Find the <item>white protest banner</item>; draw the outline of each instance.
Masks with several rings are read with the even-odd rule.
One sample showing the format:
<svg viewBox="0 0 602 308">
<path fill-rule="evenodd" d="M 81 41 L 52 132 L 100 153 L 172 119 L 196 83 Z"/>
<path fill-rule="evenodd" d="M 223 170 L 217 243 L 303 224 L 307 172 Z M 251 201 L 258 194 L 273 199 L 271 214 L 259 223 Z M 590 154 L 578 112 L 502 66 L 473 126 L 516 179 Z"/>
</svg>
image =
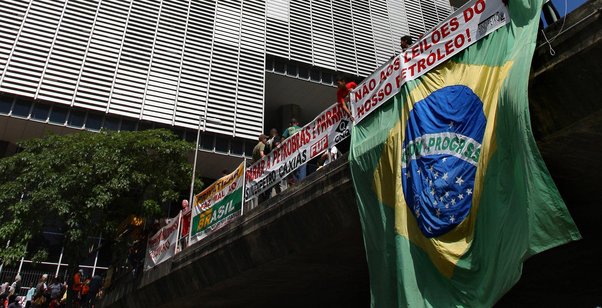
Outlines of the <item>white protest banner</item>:
<svg viewBox="0 0 602 308">
<path fill-rule="evenodd" d="M 147 250 L 145 259 L 144 270 L 147 270 L 159 264 L 172 257 L 175 253 L 175 248 L 177 241 L 181 211 L 179 215 L 171 219 L 171 221 L 148 240 Z"/>
<path fill-rule="evenodd" d="M 333 104 L 319 115 L 311 122 L 300 129 L 300 131 L 286 139 L 282 142 L 280 146 L 249 167 L 246 172 L 246 183 L 245 198 L 248 200 L 267 190 L 308 161 L 318 156 L 327 149 L 338 143 L 350 135 L 351 121 L 343 110 L 341 106 L 337 104 Z"/>
<path fill-rule="evenodd" d="M 357 87 L 353 90 L 350 96 L 351 107 L 356 123 L 360 121 L 386 101 L 399 92 L 402 86 L 408 81 L 416 79 L 493 31 L 507 24 L 510 20 L 507 8 L 501 0 L 472 0 L 453 13 L 419 41 L 384 65 L 367 78 Z"/>
<path fill-rule="evenodd" d="M 242 162 L 235 171 L 217 180 L 211 185 L 194 197 L 194 203 L 192 217 L 191 244 L 205 237 L 212 231 L 218 229 L 226 224 L 232 219 L 240 215 L 242 203 L 244 183 L 244 174 L 245 166 Z"/>
</svg>

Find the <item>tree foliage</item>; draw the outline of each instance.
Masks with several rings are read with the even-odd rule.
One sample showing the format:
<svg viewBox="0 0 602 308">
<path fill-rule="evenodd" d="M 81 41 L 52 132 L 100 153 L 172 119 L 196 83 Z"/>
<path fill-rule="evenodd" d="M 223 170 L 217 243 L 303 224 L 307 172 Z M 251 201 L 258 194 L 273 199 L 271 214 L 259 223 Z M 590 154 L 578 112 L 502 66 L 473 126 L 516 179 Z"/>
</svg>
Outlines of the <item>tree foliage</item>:
<svg viewBox="0 0 602 308">
<path fill-rule="evenodd" d="M 191 168 L 188 159 L 192 146 L 166 130 L 147 130 L 149 131 L 95 133 L 83 132 L 64 136 L 52 135 L 43 138 L 30 140 L 20 144 L 23 150 L 17 154 L 0 160 L 0 246 L 10 240 L 10 248 L 0 250 L 0 259 L 5 262 L 13 262 L 25 255 L 27 243 L 49 227 L 61 230 L 64 234 L 65 259 L 71 262 L 77 262 L 88 253 L 89 243 L 88 238 L 102 234 L 104 238 L 115 236 L 118 225 L 131 214 L 147 217 L 160 215 L 161 204 L 176 201 L 180 192 L 187 190 Z"/>
</svg>

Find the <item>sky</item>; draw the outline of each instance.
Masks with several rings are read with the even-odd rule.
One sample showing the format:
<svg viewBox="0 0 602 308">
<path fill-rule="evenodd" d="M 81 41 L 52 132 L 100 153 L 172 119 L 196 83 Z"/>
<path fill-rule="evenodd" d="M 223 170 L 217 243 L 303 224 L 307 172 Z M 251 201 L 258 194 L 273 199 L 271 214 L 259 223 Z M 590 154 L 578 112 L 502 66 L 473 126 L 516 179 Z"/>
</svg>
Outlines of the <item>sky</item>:
<svg viewBox="0 0 602 308">
<path fill-rule="evenodd" d="M 556 8 L 561 16 L 565 16 L 565 1 L 566 1 L 567 7 L 567 12 L 569 13 L 586 2 L 587 2 L 587 0 L 552 0 L 553 3 Z"/>
</svg>

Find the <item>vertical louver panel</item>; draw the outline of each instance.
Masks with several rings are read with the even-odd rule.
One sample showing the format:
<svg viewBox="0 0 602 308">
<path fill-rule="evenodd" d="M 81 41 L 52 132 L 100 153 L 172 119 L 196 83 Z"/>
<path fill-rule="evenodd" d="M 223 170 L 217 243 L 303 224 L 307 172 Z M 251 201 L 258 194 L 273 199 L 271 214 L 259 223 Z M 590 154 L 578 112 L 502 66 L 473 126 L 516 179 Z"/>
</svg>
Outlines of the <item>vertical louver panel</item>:
<svg viewBox="0 0 602 308">
<path fill-rule="evenodd" d="M 63 14 L 58 30 L 52 51 L 50 53 L 46 67 L 42 76 L 41 82 L 37 97 L 43 100 L 48 100 L 55 101 L 67 104 L 71 104 L 75 91 L 81 68 L 85 60 L 87 48 L 95 20 L 99 2 L 95 1 L 80 2 L 78 1 L 69 1 Z"/>
<path fill-rule="evenodd" d="M 290 57 L 289 46 L 290 37 L 289 32 L 289 21 L 290 13 L 289 0 L 266 0 L 266 7 L 266 50 L 269 54 L 285 58 Z"/>
<path fill-rule="evenodd" d="M 206 125 L 208 131 L 220 132 L 232 135 L 234 128 L 234 122 L 233 113 L 236 101 L 236 91 L 237 69 L 239 50 L 241 19 L 241 1 L 218 1 L 217 3 L 214 27 L 213 52 L 209 78 L 209 89 L 206 115 L 208 119 L 213 119 L 218 120 L 222 123 L 216 123 L 208 122 Z"/>
<path fill-rule="evenodd" d="M 236 116 L 234 136 L 239 137 L 250 138 L 254 139 L 262 132 L 263 128 L 264 93 L 265 59 L 265 39 L 266 15 L 262 9 L 265 5 L 264 1 L 260 0 L 244 0 L 242 8 L 242 23 L 240 41 L 237 86 L 237 94 L 235 110 L 235 118 Z"/>
<path fill-rule="evenodd" d="M 421 6 L 420 1 L 416 0 L 410 1 L 405 1 L 405 6 L 409 28 L 410 34 L 414 39 L 416 39 L 425 33 L 426 29 Z"/>
<path fill-rule="evenodd" d="M 352 15 L 355 37 L 355 44 L 357 51 L 358 59 L 357 57 L 359 75 L 368 76 L 377 66 L 376 53 L 370 16 L 369 1 L 367 0 L 359 0 L 357 1 L 352 1 Z"/>
<path fill-rule="evenodd" d="M 153 53 L 144 101 L 142 117 L 144 119 L 172 124 L 178 85 L 178 77 L 180 69 L 188 11 L 188 2 L 177 0 L 163 0 L 159 20 L 155 37 Z"/>
<path fill-rule="evenodd" d="M 153 49 L 159 14 L 161 10 L 160 3 L 153 1 L 134 1 L 132 7 L 128 23 L 113 87 L 111 101 L 110 99 L 109 111 L 127 116 L 139 118 L 142 106 Z"/>
<path fill-rule="evenodd" d="M 434 0 L 420 0 L 421 7 L 422 9 L 423 17 L 425 25 L 425 30 L 428 31 L 435 27 L 440 19 L 444 19 L 444 16 L 439 17 L 437 10 L 433 1 Z"/>
<path fill-rule="evenodd" d="M 434 0 L 434 4 L 436 8 L 439 21 L 444 19 L 452 13 L 452 8 L 449 0 Z"/>
<path fill-rule="evenodd" d="M 62 14 L 67 2 L 59 1 L 48 2 L 44 1 L 33 1 L 24 22 L 20 35 L 17 39 L 16 46 L 14 47 L 11 59 L 6 65 L 1 85 L 3 91 L 31 97 L 35 97 L 42 75 L 47 63 L 56 35 Z"/>
<path fill-rule="evenodd" d="M 389 60 L 393 55 L 395 50 L 393 40 L 391 29 L 391 25 L 388 16 L 388 10 L 386 2 L 375 0 L 370 0 L 370 14 L 374 40 L 374 45 L 377 57 L 376 61 L 379 66 Z"/>
<path fill-rule="evenodd" d="M 333 21 L 331 4 L 329 0 L 313 0 L 310 2 L 311 8 L 312 39 L 314 51 L 313 56 L 315 65 L 318 66 L 334 70 L 336 69 L 335 51 L 334 44 Z"/>
<path fill-rule="evenodd" d="M 354 25 L 351 14 L 351 4 L 349 0 L 331 1 L 333 14 L 334 32 L 337 70 L 343 72 L 359 75 L 357 64 L 357 60 L 356 49 L 354 41 Z"/>
<path fill-rule="evenodd" d="M 388 8 L 388 15 L 391 27 L 391 31 L 394 42 L 394 47 L 396 52 L 400 52 L 401 48 L 399 42 L 401 37 L 410 34 L 405 6 L 403 0 L 387 0 Z"/>
<path fill-rule="evenodd" d="M 0 28 L 0 82 L 2 79 L 4 70 L 11 54 L 14 45 L 22 25 L 31 2 L 29 1 L 6 1 L 2 5 L 2 9 L 0 9 L 0 20 L 2 20 L 2 25 Z"/>
<path fill-rule="evenodd" d="M 309 1 L 290 1 L 290 35 L 291 39 L 290 44 L 290 58 L 299 61 L 306 63 L 313 64 L 313 47 L 311 39 L 311 13 Z"/>
<path fill-rule="evenodd" d="M 184 54 L 182 60 L 182 69 L 181 71 L 176 105 L 175 122 L 181 125 L 192 127 L 197 127 L 199 116 L 204 116 L 206 108 L 208 80 L 211 55 L 212 51 L 212 42 L 215 11 L 215 2 L 211 1 L 191 1 L 186 42 L 184 48 Z"/>
<path fill-rule="evenodd" d="M 81 69 L 78 85 L 74 100 L 74 105 L 81 107 L 95 109 L 105 111 L 107 108 L 118 62 L 120 58 L 122 49 L 122 45 L 132 5 L 130 1 L 102 1 L 96 17 L 92 36 L 89 44 L 85 63 Z"/>
</svg>

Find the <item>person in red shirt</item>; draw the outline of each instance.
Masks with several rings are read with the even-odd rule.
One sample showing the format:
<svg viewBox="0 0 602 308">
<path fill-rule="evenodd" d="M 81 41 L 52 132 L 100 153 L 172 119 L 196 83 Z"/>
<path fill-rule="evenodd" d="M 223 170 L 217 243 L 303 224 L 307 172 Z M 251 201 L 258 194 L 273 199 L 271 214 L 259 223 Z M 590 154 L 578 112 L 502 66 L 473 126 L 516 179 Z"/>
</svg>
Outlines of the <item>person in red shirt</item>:
<svg viewBox="0 0 602 308">
<path fill-rule="evenodd" d="M 180 238 L 181 249 L 182 249 L 188 245 L 188 233 L 190 232 L 191 212 L 192 212 L 190 206 L 189 208 L 189 203 L 186 199 L 182 201 L 182 215 L 181 225 L 182 223 L 181 230 Z"/>
<path fill-rule="evenodd" d="M 346 77 L 342 76 L 337 79 L 338 90 L 337 91 L 337 103 L 340 104 L 351 120 L 353 121 L 353 116 L 346 104 L 349 100 L 349 94 L 357 85 L 355 82 L 350 80 Z"/>
</svg>

